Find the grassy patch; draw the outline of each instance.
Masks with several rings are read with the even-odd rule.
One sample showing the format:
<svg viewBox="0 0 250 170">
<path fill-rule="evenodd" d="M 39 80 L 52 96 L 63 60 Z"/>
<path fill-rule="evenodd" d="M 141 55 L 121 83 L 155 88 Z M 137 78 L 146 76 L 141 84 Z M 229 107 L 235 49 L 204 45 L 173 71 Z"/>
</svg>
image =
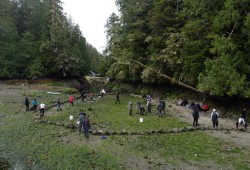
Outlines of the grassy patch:
<svg viewBox="0 0 250 170">
<path fill-rule="evenodd" d="M 81 133 L 59 126 L 37 123 L 33 120 L 36 113 L 32 112 L 26 112 L 22 103 L 8 103 L 6 104 L 0 104 L 0 152 L 0 157 L 7 159 L 13 166 L 20 160 L 19 165 L 25 169 L 84 169 L 115 169 L 169 169 L 173 168 L 182 169 L 249 169 L 250 167 L 248 159 L 250 155 L 248 148 L 240 148 L 231 143 L 217 139 L 199 131 L 182 133 L 155 135 L 124 135 L 107 136 L 105 140 L 100 137 L 91 135 L 89 140 L 85 140 Z M 84 102 L 77 100 L 74 106 L 70 107 L 68 102 L 62 105 L 63 111 L 57 112 L 55 108 L 45 112 L 44 120 L 68 123 L 70 114 L 75 117 L 74 122 L 75 123 L 81 108 L 90 116 L 92 124 L 92 128 L 108 131 L 125 131 L 129 132 L 136 131 L 165 130 L 188 126 L 188 124 L 179 121 L 175 118 L 166 115 L 162 118 L 156 117 L 156 111 L 154 106 L 151 113 L 146 116 L 141 116 L 136 113 L 136 102 L 140 99 L 129 96 L 121 95 L 121 104 L 115 104 L 115 95 L 101 98 L 95 98 L 95 102 Z M 26 91 L 25 95 L 34 97 L 48 105 L 59 96 L 63 102 L 68 100 L 69 95 L 63 94 L 58 96 L 39 91 Z M 133 101 L 133 116 L 129 116 L 127 105 L 129 101 Z M 140 117 L 145 118 L 143 123 L 138 122 Z M 142 105 L 146 106 L 145 100 Z M 23 99 L 23 94 L 19 96 Z"/>
</svg>

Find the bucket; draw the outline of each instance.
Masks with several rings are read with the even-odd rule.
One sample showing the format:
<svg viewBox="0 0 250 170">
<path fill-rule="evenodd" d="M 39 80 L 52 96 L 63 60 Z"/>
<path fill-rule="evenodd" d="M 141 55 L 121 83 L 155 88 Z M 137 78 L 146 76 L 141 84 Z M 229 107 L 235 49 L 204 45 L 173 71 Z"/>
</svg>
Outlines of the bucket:
<svg viewBox="0 0 250 170">
<path fill-rule="evenodd" d="M 140 123 L 144 122 L 143 121 L 143 118 L 139 118 Z"/>
<path fill-rule="evenodd" d="M 73 115 L 72 115 L 69 117 L 71 121 L 74 119 Z"/>
</svg>

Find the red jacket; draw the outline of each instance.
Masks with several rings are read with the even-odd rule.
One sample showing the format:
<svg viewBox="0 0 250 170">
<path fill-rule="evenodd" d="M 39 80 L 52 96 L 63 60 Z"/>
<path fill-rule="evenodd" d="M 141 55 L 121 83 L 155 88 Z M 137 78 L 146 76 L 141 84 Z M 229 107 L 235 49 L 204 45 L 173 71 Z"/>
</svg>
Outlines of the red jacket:
<svg viewBox="0 0 250 170">
<path fill-rule="evenodd" d="M 69 98 L 69 101 L 72 102 L 74 101 L 74 96 L 71 95 Z"/>
</svg>

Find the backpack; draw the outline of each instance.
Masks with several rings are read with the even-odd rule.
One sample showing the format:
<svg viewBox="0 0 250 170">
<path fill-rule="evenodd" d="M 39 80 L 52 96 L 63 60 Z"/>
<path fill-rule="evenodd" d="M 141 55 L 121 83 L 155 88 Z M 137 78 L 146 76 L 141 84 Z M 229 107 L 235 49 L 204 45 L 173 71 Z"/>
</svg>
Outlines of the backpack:
<svg viewBox="0 0 250 170">
<path fill-rule="evenodd" d="M 86 116 L 85 119 L 83 121 L 83 127 L 87 127 L 90 128 L 90 121 Z"/>
<path fill-rule="evenodd" d="M 218 118 L 218 116 L 216 112 L 213 112 L 212 116 L 212 120 L 217 120 Z"/>
<path fill-rule="evenodd" d="M 194 117 L 198 117 L 199 115 L 199 114 L 198 110 L 194 110 L 192 114 Z"/>
</svg>

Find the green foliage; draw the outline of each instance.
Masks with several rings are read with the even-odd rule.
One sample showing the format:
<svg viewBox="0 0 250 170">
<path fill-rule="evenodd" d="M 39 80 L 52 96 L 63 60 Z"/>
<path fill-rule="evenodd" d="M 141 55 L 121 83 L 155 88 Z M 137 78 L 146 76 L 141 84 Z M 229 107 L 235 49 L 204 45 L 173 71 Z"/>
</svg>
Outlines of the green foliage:
<svg viewBox="0 0 250 170">
<path fill-rule="evenodd" d="M 63 91 L 63 93 L 69 94 L 73 94 L 79 92 L 74 88 L 65 88 Z"/>
<path fill-rule="evenodd" d="M 37 113 L 31 112 L 26 112 L 21 105 L 14 103 L 0 104 L 1 115 L 0 128 L 1 133 L 0 138 L 0 156 L 6 159 L 14 166 L 18 156 L 18 162 L 21 167 L 25 169 L 62 169 L 82 169 L 83 165 L 87 169 L 137 169 L 141 167 L 141 163 L 143 160 L 143 166 L 152 166 L 158 169 L 165 169 L 167 163 L 167 168 L 181 168 L 185 163 L 185 167 L 204 169 L 210 168 L 215 169 L 248 169 L 249 165 L 248 158 L 250 153 L 248 148 L 239 147 L 230 142 L 222 141 L 207 134 L 201 131 L 166 134 L 140 135 L 118 135 L 106 136 L 105 140 L 100 139 L 100 136 L 91 135 L 89 140 L 85 140 L 82 134 L 66 128 L 62 126 L 50 125 L 46 123 L 39 123 L 35 122 L 33 116 Z M 184 127 L 188 124 L 179 121 L 173 117 L 165 116 L 160 119 L 153 113 L 143 117 L 145 122 L 139 123 L 140 116 L 133 112 L 133 116 L 128 116 L 127 102 L 132 100 L 135 112 L 135 104 L 139 99 L 129 96 L 121 95 L 121 104 L 115 104 L 115 95 L 101 98 L 95 98 L 95 102 L 88 102 L 76 101 L 74 106 L 70 107 L 68 103 L 62 105 L 63 111 L 57 112 L 55 108 L 45 112 L 44 121 L 64 123 L 69 123 L 69 115 L 73 115 L 76 121 L 80 109 L 83 109 L 91 119 L 92 126 L 92 130 L 97 129 L 105 131 L 113 131 L 140 132 L 165 129 L 166 130 L 176 127 Z M 38 101 L 51 101 L 52 96 L 41 92 L 27 91 L 26 95 L 32 95 L 37 97 Z M 66 100 L 68 95 L 61 96 L 62 101 Z M 167 107 L 168 110 L 174 112 L 173 108 Z M 87 109 L 92 107 L 92 111 Z M 46 105 L 50 104 L 46 102 Z"/>
<path fill-rule="evenodd" d="M 158 81 L 156 80 L 159 79 L 159 78 L 155 72 L 153 72 L 150 70 L 146 68 L 146 70 L 145 68 L 142 72 L 141 78 L 144 83 L 151 84 L 152 82 L 152 84 Z"/>
<path fill-rule="evenodd" d="M 220 1 L 214 0 L 189 0 L 177 1 L 173 0 L 165 1 L 160 1 L 116 0 L 119 11 L 119 16 L 112 14 L 107 23 L 107 29 L 108 45 L 105 53 L 116 62 L 130 63 L 129 74 L 125 76 L 118 75 L 124 80 L 135 83 L 145 83 L 149 84 L 162 83 L 166 83 L 163 78 L 144 67 L 135 63 L 131 63 L 131 59 L 139 62 L 153 69 L 174 79 L 193 87 L 198 87 L 202 90 L 207 91 L 210 95 L 231 96 L 237 95 L 248 98 L 250 70 L 249 64 L 250 62 L 249 51 L 249 24 L 249 15 L 246 11 L 250 10 L 250 4 L 248 0 L 224 0 Z M 114 62 L 111 62 L 107 71 L 109 75 L 117 76 L 113 66 Z M 224 66 L 218 64 L 223 61 Z M 215 65 L 221 69 L 214 69 Z M 228 70 L 223 72 L 224 67 Z M 230 80 L 225 78 L 230 76 Z M 218 73 L 211 73 L 215 71 Z"/>
<path fill-rule="evenodd" d="M 23 77 L 28 78 L 36 76 L 75 77 L 88 74 L 90 69 L 96 70 L 99 63 L 99 55 L 96 49 L 86 44 L 86 41 L 81 32 L 79 26 L 73 23 L 72 20 L 67 18 L 63 12 L 62 3 L 60 0 L 43 0 L 45 1 L 35 0 L 34 1 L 28 0 L 16 1 L 4 0 L 0 2 L 2 14 L 0 16 L 1 27 L 0 25 L 0 52 L 0 77 L 5 78 L 14 78 Z"/>
</svg>

